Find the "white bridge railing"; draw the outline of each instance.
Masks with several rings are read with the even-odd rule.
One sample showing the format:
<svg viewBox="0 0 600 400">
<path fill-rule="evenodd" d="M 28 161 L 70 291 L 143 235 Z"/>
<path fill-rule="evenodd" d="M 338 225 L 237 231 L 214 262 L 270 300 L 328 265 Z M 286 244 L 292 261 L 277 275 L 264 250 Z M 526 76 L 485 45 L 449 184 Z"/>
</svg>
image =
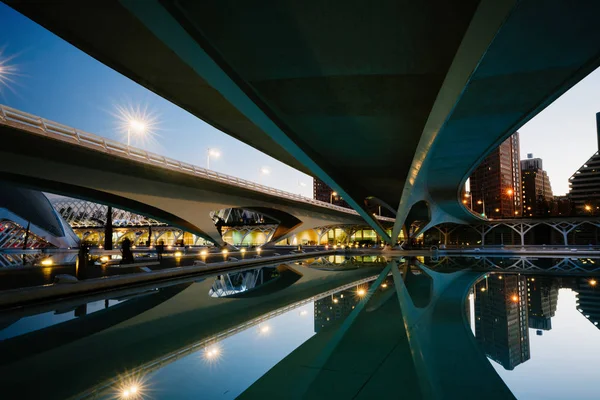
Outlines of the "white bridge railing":
<svg viewBox="0 0 600 400">
<path fill-rule="evenodd" d="M 271 195 L 330 209 L 349 214 L 358 215 L 355 210 L 343 207 L 273 188 L 197 166 L 153 153 L 93 134 L 86 132 L 15 109 L 4 105 L 0 105 L 0 120 L 8 124 L 26 131 L 84 147 L 115 156 L 196 176 L 206 179 L 217 181 Z M 376 218 L 383 221 L 395 221 L 391 218 L 377 216 Z"/>
</svg>

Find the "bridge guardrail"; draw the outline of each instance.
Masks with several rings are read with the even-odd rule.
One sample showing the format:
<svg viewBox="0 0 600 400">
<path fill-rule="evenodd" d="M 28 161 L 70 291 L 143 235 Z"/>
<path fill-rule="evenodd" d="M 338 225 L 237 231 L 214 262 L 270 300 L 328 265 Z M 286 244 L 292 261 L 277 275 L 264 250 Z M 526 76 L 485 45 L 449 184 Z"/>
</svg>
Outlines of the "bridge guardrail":
<svg viewBox="0 0 600 400">
<path fill-rule="evenodd" d="M 183 162 L 141 149 L 126 145 L 122 143 L 80 130 L 0 104 L 0 120 L 27 126 L 28 131 L 55 139 L 123 158 L 156 166 L 216 181 L 225 182 L 232 185 L 244 187 L 251 190 L 318 206 L 354 215 L 360 215 L 355 210 L 339 206 L 270 187 L 187 163 Z M 378 220 L 393 222 L 393 218 L 376 216 Z"/>
</svg>

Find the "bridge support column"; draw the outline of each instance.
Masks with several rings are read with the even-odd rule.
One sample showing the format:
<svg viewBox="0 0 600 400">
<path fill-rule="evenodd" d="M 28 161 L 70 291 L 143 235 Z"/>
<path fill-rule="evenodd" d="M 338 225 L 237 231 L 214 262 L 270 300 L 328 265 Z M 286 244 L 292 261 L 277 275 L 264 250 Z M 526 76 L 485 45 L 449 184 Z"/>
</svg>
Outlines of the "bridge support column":
<svg viewBox="0 0 600 400">
<path fill-rule="evenodd" d="M 108 206 L 107 209 L 106 217 L 106 221 L 104 233 L 104 248 L 107 250 L 112 250 L 113 248 L 112 238 L 113 234 L 112 219 L 112 213 L 113 211 L 111 206 Z"/>
</svg>

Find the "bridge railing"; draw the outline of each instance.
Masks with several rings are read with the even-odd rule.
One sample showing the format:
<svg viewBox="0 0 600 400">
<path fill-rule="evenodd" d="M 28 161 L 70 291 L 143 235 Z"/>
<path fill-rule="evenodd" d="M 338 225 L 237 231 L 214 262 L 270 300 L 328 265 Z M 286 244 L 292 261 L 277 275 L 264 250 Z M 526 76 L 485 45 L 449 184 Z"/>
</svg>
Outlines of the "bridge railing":
<svg viewBox="0 0 600 400">
<path fill-rule="evenodd" d="M 30 132 L 91 149 L 130 160 L 148 164 L 216 181 L 223 182 L 240 187 L 271 195 L 314 205 L 349 214 L 358 215 L 355 210 L 266 186 L 253 182 L 180 161 L 141 149 L 126 145 L 117 141 L 111 140 L 24 112 L 4 105 L 0 105 L 0 119 L 15 125 Z M 382 217 L 376 216 L 379 220 L 394 222 L 393 218 Z"/>
</svg>

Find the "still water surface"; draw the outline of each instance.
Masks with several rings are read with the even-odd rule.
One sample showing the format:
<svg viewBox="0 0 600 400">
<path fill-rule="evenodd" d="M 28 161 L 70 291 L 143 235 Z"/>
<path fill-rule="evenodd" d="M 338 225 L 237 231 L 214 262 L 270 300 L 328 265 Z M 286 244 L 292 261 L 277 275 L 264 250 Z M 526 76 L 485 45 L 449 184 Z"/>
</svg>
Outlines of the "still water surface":
<svg viewBox="0 0 600 400">
<path fill-rule="evenodd" d="M 600 357 L 600 291 L 595 276 L 595 260 L 565 260 L 481 259 L 396 259 L 334 256 L 209 276 L 162 287 L 117 292 L 103 296 L 12 310 L 0 314 L 0 398 L 65 399 L 69 398 L 122 399 L 339 398 L 368 398 L 397 395 L 400 386 L 405 398 L 443 397 L 448 398 L 598 399 L 594 376 Z"/>
</svg>

